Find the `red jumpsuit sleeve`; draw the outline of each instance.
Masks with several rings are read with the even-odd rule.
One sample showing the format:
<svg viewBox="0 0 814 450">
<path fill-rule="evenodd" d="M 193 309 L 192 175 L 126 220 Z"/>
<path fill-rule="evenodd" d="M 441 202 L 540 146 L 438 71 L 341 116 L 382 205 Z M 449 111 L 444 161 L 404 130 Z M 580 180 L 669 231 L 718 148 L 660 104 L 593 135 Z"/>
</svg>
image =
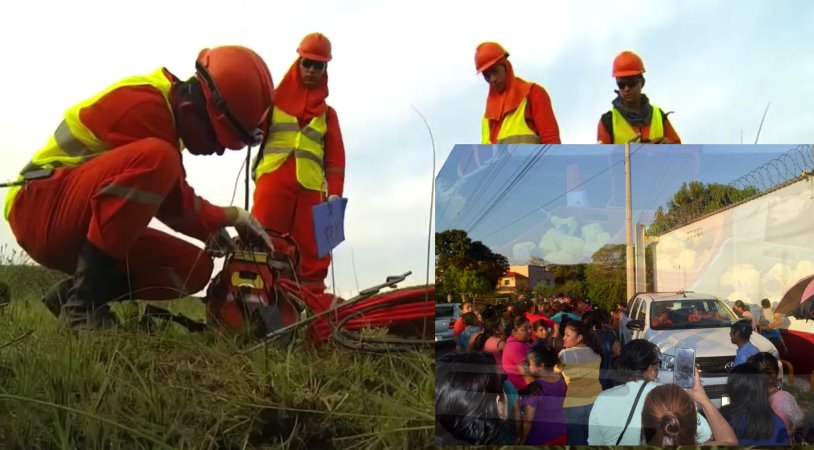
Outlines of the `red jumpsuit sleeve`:
<svg viewBox="0 0 814 450">
<path fill-rule="evenodd" d="M 154 88 L 147 86 L 133 86 L 116 89 L 80 112 L 80 120 L 91 132 L 113 149 L 147 138 L 156 138 L 164 140 L 179 149 L 179 164 L 183 164 L 174 121 L 163 95 Z M 225 215 L 223 209 L 210 203 L 196 194 L 186 181 L 186 174 L 182 165 L 183 175 L 178 181 L 177 195 L 170 195 L 159 209 L 158 218 L 176 231 L 203 241 L 207 240 L 212 232 L 223 226 Z"/>
<path fill-rule="evenodd" d="M 342 196 L 344 189 L 345 163 L 346 162 L 344 144 L 338 117 L 334 109 L 328 106 L 327 113 L 327 131 L 325 137 L 325 150 L 324 161 L 325 171 L 328 188 L 328 196 L 333 195 Z"/>
<path fill-rule="evenodd" d="M 613 144 L 612 138 L 608 131 L 605 127 L 601 119 L 599 120 L 597 131 L 597 141 L 603 144 Z"/>
<path fill-rule="evenodd" d="M 673 127 L 670 121 L 665 117 L 664 124 L 664 136 L 669 140 L 671 144 L 682 144 L 679 136 Z"/>
<path fill-rule="evenodd" d="M 533 83 L 528 96 L 531 113 L 527 107 L 526 114 L 526 118 L 532 121 L 542 144 L 561 144 L 559 128 L 553 109 L 551 99 L 543 87 Z"/>
</svg>

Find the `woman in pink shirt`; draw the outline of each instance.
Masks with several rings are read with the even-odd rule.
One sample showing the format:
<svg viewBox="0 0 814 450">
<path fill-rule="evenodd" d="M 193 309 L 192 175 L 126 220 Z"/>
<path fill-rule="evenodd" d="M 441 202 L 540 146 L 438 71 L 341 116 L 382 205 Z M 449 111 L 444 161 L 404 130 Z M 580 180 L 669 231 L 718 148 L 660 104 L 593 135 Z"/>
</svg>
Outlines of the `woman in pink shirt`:
<svg viewBox="0 0 814 450">
<path fill-rule="evenodd" d="M 526 359 L 527 354 L 532 345 L 530 341 L 532 334 L 532 329 L 529 320 L 523 316 L 515 318 L 511 335 L 507 340 L 502 353 L 502 362 L 503 370 L 508 377 L 508 381 L 512 383 L 519 392 L 526 388 L 528 382 L 524 379 L 525 371 L 521 367 Z"/>
<path fill-rule="evenodd" d="M 488 322 L 485 327 L 485 332 L 488 336 L 484 345 L 484 351 L 491 353 L 495 358 L 499 373 L 504 373 L 502 367 L 502 355 L 506 342 L 507 333 L 511 333 L 512 328 L 510 320 L 501 319 L 495 322 Z"/>
<path fill-rule="evenodd" d="M 803 413 L 796 400 L 790 393 L 779 389 L 779 369 L 778 360 L 772 354 L 765 352 L 754 354 L 747 361 L 757 367 L 764 375 L 768 386 L 769 396 L 769 401 L 773 412 L 782 420 L 785 425 L 790 437 L 792 437 L 795 429 L 803 419 Z"/>
</svg>

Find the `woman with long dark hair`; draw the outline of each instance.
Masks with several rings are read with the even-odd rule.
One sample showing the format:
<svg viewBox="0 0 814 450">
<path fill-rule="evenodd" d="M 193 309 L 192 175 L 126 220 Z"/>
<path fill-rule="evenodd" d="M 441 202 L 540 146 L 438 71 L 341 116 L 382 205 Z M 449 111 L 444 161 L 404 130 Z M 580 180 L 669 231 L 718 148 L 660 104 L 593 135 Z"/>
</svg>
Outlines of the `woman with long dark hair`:
<svg viewBox="0 0 814 450">
<path fill-rule="evenodd" d="M 601 347 L 589 327 L 581 321 L 574 320 L 568 322 L 563 333 L 563 349 L 559 353 L 559 360 L 561 369 L 567 384 L 567 391 L 564 406 L 564 412 L 568 425 L 568 445 L 587 445 L 589 416 L 594 403 L 602 388 L 599 382 L 599 376 L 601 360 Z"/>
<path fill-rule="evenodd" d="M 563 404 L 567 387 L 563 375 L 555 370 L 558 360 L 557 352 L 552 348 L 539 346 L 535 346 L 528 352 L 528 372 L 532 380 L 527 387 L 526 392 L 522 400 L 523 413 L 524 419 L 520 437 L 516 443 L 520 445 L 567 445 L 567 429 L 566 422 L 563 412 Z"/>
<path fill-rule="evenodd" d="M 494 320 L 487 322 L 485 326 L 485 334 L 487 337 L 484 343 L 483 350 L 492 354 L 495 358 L 500 372 L 503 372 L 502 365 L 502 355 L 504 347 L 506 343 L 506 339 L 511 333 L 513 327 L 511 321 L 501 318 L 495 317 Z"/>
<path fill-rule="evenodd" d="M 780 417 L 792 437 L 793 431 L 796 427 L 803 419 L 803 413 L 796 400 L 789 392 L 781 390 L 778 359 L 768 352 L 761 352 L 749 358 L 748 362 L 756 366 L 764 376 L 767 384 L 769 395 L 769 401 L 773 412 Z"/>
<path fill-rule="evenodd" d="M 437 364 L 435 389 L 436 431 L 436 445 L 459 445 L 463 444 L 482 445 L 500 444 L 501 439 L 502 422 L 507 418 L 507 399 L 503 389 L 503 382 L 496 369 L 494 358 L 489 353 L 452 353 L 442 356 Z"/>
<path fill-rule="evenodd" d="M 502 367 L 505 374 L 508 375 L 508 379 L 515 387 L 518 391 L 522 391 L 526 388 L 527 383 L 524 377 L 525 373 L 525 368 L 523 364 L 526 360 L 526 356 L 528 351 L 531 347 L 530 339 L 532 334 L 531 325 L 528 319 L 523 316 L 519 316 L 514 319 L 512 332 L 507 340 L 502 353 Z"/>
<path fill-rule="evenodd" d="M 731 403 L 722 407 L 721 412 L 736 433 L 740 445 L 789 445 L 789 433 L 781 418 L 774 413 L 771 408 L 766 380 L 758 368 L 746 362 L 735 367 L 730 374 L 727 381 L 726 389 L 731 399 Z"/>
</svg>

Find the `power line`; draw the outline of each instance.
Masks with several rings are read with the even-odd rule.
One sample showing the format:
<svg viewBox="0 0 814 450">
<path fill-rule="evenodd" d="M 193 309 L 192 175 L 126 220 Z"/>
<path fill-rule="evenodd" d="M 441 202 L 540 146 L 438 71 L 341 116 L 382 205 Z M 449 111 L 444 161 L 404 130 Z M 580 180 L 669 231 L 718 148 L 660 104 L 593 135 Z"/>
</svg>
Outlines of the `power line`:
<svg viewBox="0 0 814 450">
<path fill-rule="evenodd" d="M 477 214 L 472 213 L 477 210 L 475 207 L 481 199 L 484 192 L 487 192 L 489 187 L 496 177 L 503 169 L 514 153 L 514 149 L 507 149 L 503 156 L 500 158 L 499 162 L 494 162 L 490 164 L 482 175 L 473 191 L 473 196 L 466 201 L 471 207 L 465 209 L 463 214 L 458 219 L 459 223 L 463 224 L 465 220 L 472 216 L 476 216 L 482 213 L 482 209 L 478 210 Z"/>
<path fill-rule="evenodd" d="M 496 205 L 505 198 L 508 194 L 519 182 L 523 178 L 528 174 L 533 166 L 549 151 L 552 146 L 550 145 L 546 145 L 538 148 L 536 153 L 528 158 L 529 161 L 520 169 L 520 173 L 510 180 L 509 184 L 485 209 L 483 213 L 480 217 L 478 217 L 471 227 L 467 228 L 467 232 L 471 233 L 471 231 L 477 228 L 487 216 L 493 212 Z"/>
<path fill-rule="evenodd" d="M 571 189 L 567 189 L 566 192 L 558 196 L 542 205 L 536 207 L 529 212 L 510 223 L 480 238 L 481 241 L 485 241 L 486 239 L 503 230 L 530 216 L 540 209 L 545 207 L 566 196 L 569 192 L 586 184 L 603 174 L 609 171 L 614 167 L 625 162 L 623 159 L 602 170 Z M 631 151 L 631 157 L 645 146 L 641 143 L 635 150 Z"/>
</svg>

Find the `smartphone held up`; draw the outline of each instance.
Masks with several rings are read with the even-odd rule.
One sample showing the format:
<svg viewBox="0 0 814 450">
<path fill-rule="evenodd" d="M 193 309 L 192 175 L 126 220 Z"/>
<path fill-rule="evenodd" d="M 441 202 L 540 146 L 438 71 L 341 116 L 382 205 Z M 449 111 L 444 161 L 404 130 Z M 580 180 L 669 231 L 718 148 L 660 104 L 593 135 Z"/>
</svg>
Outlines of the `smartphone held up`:
<svg viewBox="0 0 814 450">
<path fill-rule="evenodd" d="M 686 389 L 691 389 L 694 385 L 695 358 L 696 352 L 695 348 L 691 347 L 682 347 L 680 346 L 676 348 L 675 359 L 675 363 L 674 382 L 679 386 Z"/>
</svg>

